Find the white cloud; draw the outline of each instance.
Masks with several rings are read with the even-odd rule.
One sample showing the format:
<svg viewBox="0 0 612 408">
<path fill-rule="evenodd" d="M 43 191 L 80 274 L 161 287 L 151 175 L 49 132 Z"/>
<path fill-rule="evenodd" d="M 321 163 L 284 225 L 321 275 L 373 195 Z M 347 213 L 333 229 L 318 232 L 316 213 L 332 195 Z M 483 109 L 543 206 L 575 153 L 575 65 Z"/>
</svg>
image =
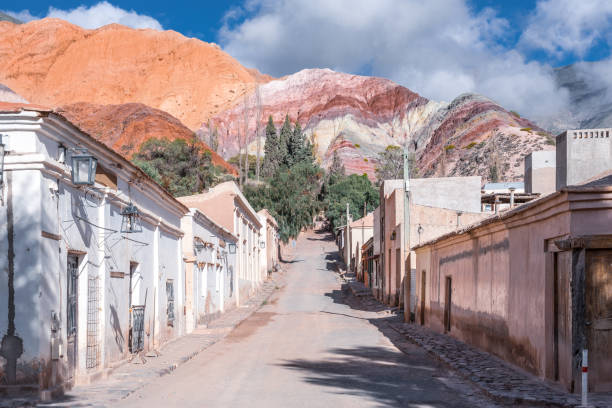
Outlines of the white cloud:
<svg viewBox="0 0 612 408">
<path fill-rule="evenodd" d="M 557 87 L 550 64 L 527 60 L 520 47 L 516 48 L 509 33 L 519 29 L 488 8 L 476 14 L 464 0 L 382 0 L 374 2 L 367 0 L 248 0 L 245 7 L 251 10 L 250 17 L 238 22 L 230 18 L 219 32 L 220 42 L 225 51 L 246 65 L 275 76 L 290 74 L 304 68 L 325 67 L 349 73 L 366 72 L 391 79 L 431 99 L 449 101 L 463 92 L 476 92 L 488 96 L 506 108 L 515 110 L 535 120 L 564 111 L 569 104 L 567 91 Z M 585 50 L 592 36 L 603 35 L 596 29 L 590 34 L 584 30 L 572 29 L 555 38 L 552 27 L 552 39 L 542 35 L 544 43 L 536 46 L 540 28 L 545 32 L 551 20 L 541 21 L 543 10 L 549 10 L 557 3 L 565 7 L 569 4 L 581 5 L 582 0 L 548 0 L 539 2 L 537 9 L 527 20 L 521 43 L 523 47 L 543 47 L 547 44 L 554 49 Z M 551 14 L 558 26 L 571 25 L 575 12 Z M 589 20 L 590 8 L 585 6 L 579 14 L 585 25 Z M 609 0 L 597 0 L 603 7 L 603 3 L 612 4 Z M 595 27 L 600 27 L 603 20 L 599 18 Z"/>
<path fill-rule="evenodd" d="M 521 36 L 519 46 L 529 49 L 540 49 L 553 56 L 559 58 L 569 55 L 575 55 L 582 58 L 590 50 L 596 41 L 605 41 L 609 43 L 612 38 L 612 2 L 608 0 L 545 0 L 538 2 L 535 12 L 528 18 L 528 25 Z"/>
<path fill-rule="evenodd" d="M 152 17 L 138 13 L 133 10 L 126 10 L 113 5 L 105 0 L 89 7 L 82 5 L 74 9 L 68 10 L 63 10 L 52 7 L 50 7 L 45 17 L 57 18 L 65 20 L 87 29 L 94 29 L 108 24 L 115 23 L 121 24 L 133 28 L 148 28 L 162 30 L 162 26 L 157 20 Z M 20 20 L 25 22 L 41 18 L 32 15 L 29 10 L 24 10 L 17 12 L 6 11 L 4 12 Z"/>
</svg>

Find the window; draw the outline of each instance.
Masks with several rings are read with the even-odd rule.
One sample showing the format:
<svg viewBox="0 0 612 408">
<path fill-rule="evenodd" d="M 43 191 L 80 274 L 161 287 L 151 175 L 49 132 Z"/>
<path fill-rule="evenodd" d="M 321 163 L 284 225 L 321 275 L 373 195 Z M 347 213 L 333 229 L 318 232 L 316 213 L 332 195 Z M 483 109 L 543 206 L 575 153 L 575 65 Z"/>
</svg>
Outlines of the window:
<svg viewBox="0 0 612 408">
<path fill-rule="evenodd" d="M 174 326 L 175 315 L 174 298 L 174 287 L 173 280 L 167 280 L 166 284 L 167 302 L 167 322 L 168 326 Z"/>
</svg>

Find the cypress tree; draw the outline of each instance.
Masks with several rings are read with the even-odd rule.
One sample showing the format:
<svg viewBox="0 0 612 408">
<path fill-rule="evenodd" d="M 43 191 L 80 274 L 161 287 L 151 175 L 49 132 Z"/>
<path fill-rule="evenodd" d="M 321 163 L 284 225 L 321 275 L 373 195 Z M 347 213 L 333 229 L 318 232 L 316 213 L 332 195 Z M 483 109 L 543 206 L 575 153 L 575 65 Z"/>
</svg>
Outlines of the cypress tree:
<svg viewBox="0 0 612 408">
<path fill-rule="evenodd" d="M 287 113 L 287 115 L 280 131 L 279 144 L 278 142 L 279 150 L 278 158 L 279 160 L 279 165 L 286 164 L 284 165 L 291 166 L 292 164 L 289 155 L 290 149 L 290 145 L 293 132 L 291 124 Z"/>
<path fill-rule="evenodd" d="M 271 114 L 269 117 L 268 123 L 265 130 L 266 136 L 264 147 L 264 155 L 263 172 L 264 176 L 270 177 L 274 175 L 280 166 L 279 157 L 279 139 L 273 121 Z"/>
<path fill-rule="evenodd" d="M 288 144 L 289 150 L 288 161 L 289 166 L 293 166 L 293 165 L 302 161 L 305 159 L 305 153 L 304 136 L 301 129 L 301 126 L 297 123 L 290 137 L 290 140 Z"/>
</svg>

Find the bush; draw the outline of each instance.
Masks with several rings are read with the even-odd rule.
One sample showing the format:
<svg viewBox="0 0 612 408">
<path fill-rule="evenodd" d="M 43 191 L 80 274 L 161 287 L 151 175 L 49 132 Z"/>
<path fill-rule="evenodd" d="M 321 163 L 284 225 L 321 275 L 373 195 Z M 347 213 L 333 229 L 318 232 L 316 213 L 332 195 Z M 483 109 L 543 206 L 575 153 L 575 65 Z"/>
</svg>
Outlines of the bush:
<svg viewBox="0 0 612 408">
<path fill-rule="evenodd" d="M 189 145 L 185 140 L 179 139 L 172 141 L 165 139 L 150 139 L 141 146 L 139 152 L 133 156 L 133 163 L 144 171 L 149 176 L 175 196 L 189 195 L 201 192 L 205 189 L 211 187 L 220 182 L 232 178 L 223 169 L 212 164 L 211 153 L 195 143 Z"/>
<path fill-rule="evenodd" d="M 510 114 L 511 114 L 516 117 L 519 118 L 520 118 L 520 116 L 517 112 L 512 110 L 511 112 L 510 110 Z"/>
<path fill-rule="evenodd" d="M 353 174 L 344 177 L 328 188 L 323 201 L 326 211 L 326 215 L 333 229 L 345 223 L 346 203 L 349 202 L 349 210 L 353 219 L 360 219 L 363 215 L 364 202 L 368 212 L 373 210 L 379 205 L 379 195 L 377 190 L 368 178 L 366 174 L 360 175 Z"/>
<path fill-rule="evenodd" d="M 454 144 L 448 144 L 450 145 L 446 145 L 444 148 L 446 151 L 450 151 L 456 147 Z"/>
<path fill-rule="evenodd" d="M 532 128 L 528 127 L 523 128 L 519 129 L 524 132 L 527 132 L 531 134 L 532 132 Z"/>
<path fill-rule="evenodd" d="M 360 148 L 360 144 L 354 144 L 355 149 L 356 148 Z"/>
<path fill-rule="evenodd" d="M 470 143 L 463 148 L 465 149 L 470 149 L 477 145 L 477 143 L 476 142 L 472 142 Z"/>
</svg>

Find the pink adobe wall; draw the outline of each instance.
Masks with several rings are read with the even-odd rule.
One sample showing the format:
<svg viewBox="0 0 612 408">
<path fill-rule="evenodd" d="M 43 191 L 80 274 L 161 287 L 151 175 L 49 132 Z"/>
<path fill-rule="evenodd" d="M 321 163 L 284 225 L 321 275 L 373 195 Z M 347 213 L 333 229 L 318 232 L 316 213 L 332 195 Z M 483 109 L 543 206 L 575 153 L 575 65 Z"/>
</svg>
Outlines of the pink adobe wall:
<svg viewBox="0 0 612 408">
<path fill-rule="evenodd" d="M 493 353 L 539 376 L 549 376 L 552 371 L 552 334 L 553 281 L 551 267 L 547 268 L 547 258 L 554 255 L 544 251 L 549 242 L 569 236 L 612 234 L 612 193 L 570 193 L 552 196 L 508 218 L 496 221 L 462 234 L 445 238 L 416 250 L 417 290 L 417 322 L 420 322 L 422 270 L 426 273 L 425 308 L 425 325 L 442 332 L 445 294 L 445 277 L 452 277 L 451 335 L 461 340 Z"/>
</svg>

